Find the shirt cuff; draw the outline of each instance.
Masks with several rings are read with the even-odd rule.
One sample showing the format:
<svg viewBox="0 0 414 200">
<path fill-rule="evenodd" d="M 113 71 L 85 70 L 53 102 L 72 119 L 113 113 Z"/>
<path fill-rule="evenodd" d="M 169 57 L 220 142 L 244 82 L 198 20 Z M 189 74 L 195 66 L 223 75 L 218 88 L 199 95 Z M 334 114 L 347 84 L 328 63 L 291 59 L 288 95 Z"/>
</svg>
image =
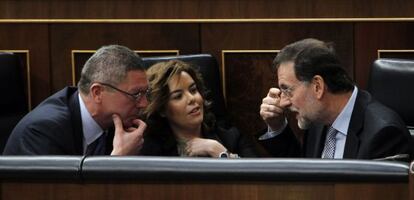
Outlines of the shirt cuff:
<svg viewBox="0 0 414 200">
<path fill-rule="evenodd" d="M 267 132 L 259 137 L 258 140 L 265 140 L 273 138 L 277 136 L 284 131 L 284 130 L 287 126 L 288 122 L 286 118 L 285 119 L 282 125 L 282 126 L 283 127 L 278 130 L 272 130 L 268 125 L 268 129 Z"/>
</svg>

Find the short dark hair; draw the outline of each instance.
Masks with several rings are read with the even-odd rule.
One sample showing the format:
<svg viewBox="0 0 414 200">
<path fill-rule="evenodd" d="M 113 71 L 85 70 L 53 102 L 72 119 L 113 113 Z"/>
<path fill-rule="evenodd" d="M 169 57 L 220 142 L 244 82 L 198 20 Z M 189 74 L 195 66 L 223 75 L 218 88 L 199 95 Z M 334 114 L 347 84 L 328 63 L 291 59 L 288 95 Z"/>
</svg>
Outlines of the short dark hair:
<svg viewBox="0 0 414 200">
<path fill-rule="evenodd" d="M 295 42 L 284 47 L 275 58 L 273 62 L 274 69 L 277 69 L 283 62 L 293 62 L 295 74 L 298 80 L 304 82 L 310 82 L 315 75 L 320 75 L 324 80 L 328 87 L 328 90 L 333 93 L 338 93 L 351 91 L 354 87 L 354 83 L 340 63 L 339 59 L 334 50 L 332 43 L 328 43 L 312 38 L 308 38 Z"/>
<path fill-rule="evenodd" d="M 151 132 L 153 134 L 165 134 L 166 131 L 161 130 L 169 127 L 168 122 L 161 114 L 165 109 L 169 100 L 170 92 L 168 82 L 174 77 L 181 74 L 181 72 L 187 72 L 194 81 L 197 88 L 204 101 L 204 114 L 203 127 L 209 129 L 215 125 L 215 118 L 213 114 L 210 110 L 212 102 L 209 99 L 208 92 L 204 84 L 201 74 L 197 71 L 196 66 L 193 66 L 188 63 L 178 60 L 171 60 L 169 61 L 161 62 L 153 65 L 146 71 L 151 91 L 149 97 L 149 103 L 146 109 L 147 122 L 149 128 L 147 132 Z"/>
</svg>

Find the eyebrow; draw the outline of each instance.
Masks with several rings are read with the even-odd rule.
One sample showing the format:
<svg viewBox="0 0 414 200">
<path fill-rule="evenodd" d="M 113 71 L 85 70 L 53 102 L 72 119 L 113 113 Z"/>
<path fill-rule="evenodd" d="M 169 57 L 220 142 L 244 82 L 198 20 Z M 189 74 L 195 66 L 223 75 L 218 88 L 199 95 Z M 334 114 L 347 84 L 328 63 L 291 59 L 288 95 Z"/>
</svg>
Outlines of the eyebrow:
<svg viewBox="0 0 414 200">
<path fill-rule="evenodd" d="M 178 89 L 173 91 L 172 91 L 168 94 L 171 95 L 175 93 L 178 93 L 184 91 L 182 89 Z M 192 88 L 192 87 L 196 86 L 196 83 L 194 82 L 190 84 L 188 88 Z"/>
<path fill-rule="evenodd" d="M 175 90 L 169 93 L 169 96 L 173 95 L 173 94 L 182 92 L 182 89 L 179 89 Z"/>
</svg>

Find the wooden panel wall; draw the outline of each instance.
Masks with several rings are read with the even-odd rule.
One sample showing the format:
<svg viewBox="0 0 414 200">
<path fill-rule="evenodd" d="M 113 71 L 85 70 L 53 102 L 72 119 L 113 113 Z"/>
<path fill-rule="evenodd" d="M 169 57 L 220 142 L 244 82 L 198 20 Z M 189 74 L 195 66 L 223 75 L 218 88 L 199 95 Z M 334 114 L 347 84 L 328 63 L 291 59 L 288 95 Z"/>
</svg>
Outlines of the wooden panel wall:
<svg viewBox="0 0 414 200">
<path fill-rule="evenodd" d="M 405 50 L 414 50 L 414 23 L 410 22 L 388 23 L 374 22 L 376 23 L 355 23 L 354 50 L 355 48 L 355 61 L 354 59 L 356 74 L 355 80 L 362 86 L 366 88 L 369 75 L 370 67 L 372 63 L 378 56 L 378 50 Z M 401 56 L 395 55 L 396 56 L 406 58 L 402 53 Z"/>
<path fill-rule="evenodd" d="M 59 1 L 51 0 L 4 0 L 0 2 L 0 18 L 11 19 L 37 18 L 46 19 L 54 18 L 59 19 L 69 18 L 85 19 L 89 18 L 118 19 L 126 18 L 135 19 L 206 19 L 235 18 L 286 18 L 359 17 L 413 17 L 414 1 L 408 0 L 367 0 L 363 1 L 357 0 L 310 0 L 306 1 L 300 0 L 231 0 L 219 1 L 197 0 L 155 0 L 147 1 L 125 0 L 120 1 L 112 0 L 108 0 L 104 1 L 98 0 L 76 1 L 72 0 Z"/>
<path fill-rule="evenodd" d="M 51 93 L 50 67 L 49 34 L 48 24 L 0 24 L 0 50 L 28 50 L 30 61 L 29 59 L 31 74 L 30 73 L 31 84 L 31 98 L 34 103 L 32 106 L 36 105 Z"/>
<path fill-rule="evenodd" d="M 314 37 L 322 40 L 334 42 L 338 53 L 345 67 L 361 88 L 365 88 L 369 77 L 370 66 L 378 56 L 378 49 L 414 49 L 414 22 L 315 22 L 311 23 L 301 22 L 283 23 L 279 22 L 265 23 L 96 23 L 31 23 L 27 24 L 13 23 L 0 23 L 0 38 L 8 38 L 0 43 L 0 49 L 30 50 L 31 80 L 31 98 L 33 107 L 54 92 L 68 85 L 72 85 L 72 50 L 93 50 L 108 44 L 121 44 L 135 50 L 178 50 L 181 54 L 209 53 L 214 55 L 222 68 L 223 78 L 229 111 L 236 124 L 245 133 L 253 134 L 265 126 L 258 115 L 259 106 L 269 87 L 276 86 L 276 80 L 269 67 L 274 55 L 255 53 L 254 51 L 279 50 L 288 43 L 307 37 Z M 246 58 L 238 58 L 234 53 L 221 54 L 226 51 L 245 51 Z M 251 122 L 248 126 L 246 122 Z"/>
<path fill-rule="evenodd" d="M 230 115 L 243 132 L 253 134 L 265 126 L 259 116 L 259 105 L 270 86 L 277 85 L 269 66 L 273 58 L 269 53 L 256 54 L 251 50 L 279 50 L 287 44 L 303 38 L 312 37 L 336 43 L 337 51 L 345 67 L 361 88 L 366 87 L 372 62 L 377 58 L 378 50 L 383 49 L 393 50 L 397 49 L 414 50 L 414 20 L 412 11 L 414 1 L 404 0 L 395 0 L 391 2 L 383 0 L 361 2 L 356 0 L 315 0 L 311 1 L 291 0 L 268 0 L 246 1 L 242 0 L 212 1 L 195 0 L 191 1 L 134 1 L 130 0 L 116 1 L 81 1 L 25 0 L 17 1 L 0 1 L 0 50 L 29 50 L 30 54 L 31 101 L 33 107 L 54 92 L 68 85 L 72 85 L 72 50 L 93 50 L 108 44 L 122 44 L 134 50 L 177 50 L 182 54 L 210 53 L 215 56 L 221 67 Z M 122 21 L 98 20 L 86 22 L 80 19 L 132 19 Z M 224 51 L 252 51 L 243 55 L 226 53 Z M 404 19 L 389 20 L 380 17 L 407 17 Z M 140 21 L 140 19 L 164 19 L 156 21 Z M 367 19 L 354 19 L 357 17 L 367 17 Z M 184 19 L 174 22 L 167 20 Z M 285 21 L 288 19 L 297 19 L 294 21 Z M 33 19 L 44 19 L 37 22 Z M 345 20 L 340 18 L 355 18 Z"/>
<path fill-rule="evenodd" d="M 185 182 L 161 182 L 154 179 L 153 183 L 146 183 L 137 181 L 133 183 L 108 183 L 104 182 L 96 183 L 67 183 L 63 182 L 49 183 L 28 182 L 12 183 L 4 181 L 1 185 L 2 192 L 0 199 L 8 200 L 17 199 L 51 200 L 58 199 L 94 200 L 101 199 L 114 200 L 121 199 L 125 200 L 134 199 L 149 199 L 153 200 L 164 199 L 180 199 L 184 200 L 203 199 L 249 200 L 283 200 L 287 199 L 298 200 L 345 200 L 349 199 L 366 200 L 407 200 L 409 195 L 408 183 L 361 183 L 307 182 L 224 182 L 220 183 L 208 182 L 203 183 L 187 181 Z"/>
<path fill-rule="evenodd" d="M 198 53 L 200 48 L 199 43 L 198 24 L 126 24 L 122 23 L 110 24 L 50 24 L 50 41 L 51 65 L 54 66 L 51 71 L 52 77 L 52 90 L 56 91 L 67 85 L 72 84 L 71 65 L 71 50 L 94 50 L 104 45 L 113 44 L 125 45 L 134 50 L 179 50 L 181 54 Z"/>
</svg>

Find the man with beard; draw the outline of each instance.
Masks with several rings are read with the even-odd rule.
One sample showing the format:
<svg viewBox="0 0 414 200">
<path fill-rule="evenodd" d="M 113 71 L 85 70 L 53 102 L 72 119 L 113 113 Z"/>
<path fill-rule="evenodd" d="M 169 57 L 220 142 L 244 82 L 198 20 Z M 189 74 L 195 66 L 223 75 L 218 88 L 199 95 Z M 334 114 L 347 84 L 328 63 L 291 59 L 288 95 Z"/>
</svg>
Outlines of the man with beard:
<svg viewBox="0 0 414 200">
<path fill-rule="evenodd" d="M 7 143 L 3 154 L 8 155 L 129 155 L 137 155 L 143 144 L 143 135 L 146 125 L 139 117 L 140 112 L 147 106 L 146 96 L 148 88 L 148 83 L 142 61 L 139 56 L 126 47 L 117 45 L 109 45 L 101 48 L 87 61 L 83 67 L 78 87 L 66 87 L 45 100 L 23 118 L 14 129 Z"/>
<path fill-rule="evenodd" d="M 374 99 L 369 93 L 358 88 L 353 82 L 342 67 L 332 46 L 322 41 L 314 39 L 304 39 L 284 47 L 274 60 L 273 64 L 277 71 L 279 88 L 271 88 L 262 102 L 259 113 L 268 126 L 268 132 L 259 138 L 260 142 L 270 154 L 276 157 L 296 157 L 342 159 L 348 158 L 357 159 L 378 159 L 398 155 L 408 160 L 413 153 L 413 143 L 410 135 L 403 122 L 397 114 Z M 303 142 L 299 142 L 287 125 L 285 114 L 286 109 L 296 114 L 299 128 L 305 130 Z"/>
</svg>

